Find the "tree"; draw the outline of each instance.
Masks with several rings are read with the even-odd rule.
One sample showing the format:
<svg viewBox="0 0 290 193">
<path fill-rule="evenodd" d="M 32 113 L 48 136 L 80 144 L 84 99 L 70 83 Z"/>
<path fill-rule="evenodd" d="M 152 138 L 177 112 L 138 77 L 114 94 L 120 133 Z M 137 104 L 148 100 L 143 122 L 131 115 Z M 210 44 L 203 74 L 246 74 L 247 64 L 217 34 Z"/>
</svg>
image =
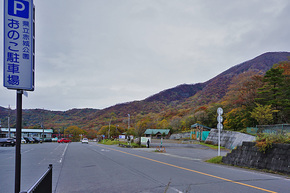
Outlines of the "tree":
<svg viewBox="0 0 290 193">
<path fill-rule="evenodd" d="M 252 110 L 255 106 L 254 102 L 257 97 L 257 92 L 258 88 L 260 88 L 264 85 L 263 80 L 263 76 L 261 75 L 257 75 L 257 73 L 252 71 L 251 71 L 240 74 L 232 79 L 231 85 L 229 85 L 228 91 L 223 99 L 225 105 L 230 107 L 231 108 L 235 108 L 245 106 L 248 110 Z"/>
<path fill-rule="evenodd" d="M 273 66 L 279 68 L 280 68 L 284 70 L 283 74 L 285 77 L 283 93 L 284 99 L 284 107 L 281 111 L 281 120 L 285 123 L 289 123 L 290 121 L 290 85 L 290 57 L 288 57 L 288 61 L 281 62 Z"/>
<path fill-rule="evenodd" d="M 90 139 L 97 138 L 97 131 L 93 129 L 89 129 L 87 132 L 87 133 L 86 137 Z"/>
<path fill-rule="evenodd" d="M 273 109 L 272 111 L 271 105 L 264 105 L 264 106 L 257 103 L 256 102 L 257 107 L 255 108 L 254 109 L 251 113 L 251 117 L 252 117 L 257 120 L 257 122 L 261 125 L 265 125 L 271 123 L 273 119 L 273 113 L 272 115 Z"/>
<path fill-rule="evenodd" d="M 67 135 L 69 135 L 71 137 L 72 141 L 78 141 L 80 140 L 80 136 L 78 135 L 82 134 L 86 134 L 86 131 L 76 126 L 70 126 L 64 130 L 64 134 Z"/>
<path fill-rule="evenodd" d="M 177 131 L 181 129 L 181 117 L 175 116 L 171 119 L 170 126 L 171 127 L 173 131 Z"/>
<path fill-rule="evenodd" d="M 256 98 L 257 102 L 263 105 L 271 105 L 273 109 L 274 117 L 274 124 L 276 124 L 280 122 L 283 122 L 281 118 L 285 112 L 284 109 L 290 108 L 289 107 L 289 97 L 288 93 L 290 88 L 285 86 L 286 83 L 288 83 L 287 77 L 283 74 L 284 70 L 283 69 L 278 67 L 279 68 L 272 68 L 268 71 L 266 73 L 263 79 L 265 83 L 263 87 L 259 89 L 261 91 L 257 93 L 259 94 L 259 98 Z"/>
<path fill-rule="evenodd" d="M 234 130 L 234 131 L 238 131 L 242 129 L 247 126 L 246 123 L 247 123 L 247 119 L 246 112 L 247 112 L 244 108 L 240 107 L 238 108 L 234 108 L 229 112 L 225 114 L 225 118 L 224 123 L 225 129 Z"/>
<path fill-rule="evenodd" d="M 165 119 L 164 119 L 158 123 L 158 127 L 162 129 L 165 129 L 169 127 L 169 124 L 167 120 Z"/>
<path fill-rule="evenodd" d="M 190 126 L 197 122 L 195 117 L 193 116 L 189 116 L 191 115 L 187 116 L 186 116 L 182 118 L 181 122 L 181 126 L 182 130 L 188 130 L 192 127 Z"/>
<path fill-rule="evenodd" d="M 138 121 L 135 128 L 135 133 L 139 139 L 139 146 L 141 146 L 141 138 L 144 133 L 146 130 L 147 128 L 148 130 L 148 123 L 150 123 L 150 121 L 148 117 L 147 117 L 143 118 L 144 119 Z"/>
</svg>

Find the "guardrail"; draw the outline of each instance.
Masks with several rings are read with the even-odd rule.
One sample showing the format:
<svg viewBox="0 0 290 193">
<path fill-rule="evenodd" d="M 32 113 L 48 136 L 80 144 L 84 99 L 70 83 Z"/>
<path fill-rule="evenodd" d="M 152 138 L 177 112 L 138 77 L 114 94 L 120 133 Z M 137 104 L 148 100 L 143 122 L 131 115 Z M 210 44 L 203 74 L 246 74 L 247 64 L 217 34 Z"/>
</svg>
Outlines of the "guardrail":
<svg viewBox="0 0 290 193">
<path fill-rule="evenodd" d="M 21 193 L 52 193 L 52 164 L 49 164 L 48 170 L 44 173 L 41 177 L 29 190 L 20 192 Z"/>
</svg>

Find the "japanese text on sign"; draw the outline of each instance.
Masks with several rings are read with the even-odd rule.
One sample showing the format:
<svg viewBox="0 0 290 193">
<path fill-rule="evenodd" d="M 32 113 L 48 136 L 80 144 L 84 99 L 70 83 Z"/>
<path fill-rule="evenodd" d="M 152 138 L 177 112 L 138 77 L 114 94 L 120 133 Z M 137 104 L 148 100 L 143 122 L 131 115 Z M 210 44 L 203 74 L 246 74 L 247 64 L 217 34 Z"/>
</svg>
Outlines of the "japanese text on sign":
<svg viewBox="0 0 290 193">
<path fill-rule="evenodd" d="M 33 0 L 5 0 L 4 5 L 4 47 L 4 86 L 10 89 L 34 90 L 34 23 L 33 4 Z"/>
</svg>

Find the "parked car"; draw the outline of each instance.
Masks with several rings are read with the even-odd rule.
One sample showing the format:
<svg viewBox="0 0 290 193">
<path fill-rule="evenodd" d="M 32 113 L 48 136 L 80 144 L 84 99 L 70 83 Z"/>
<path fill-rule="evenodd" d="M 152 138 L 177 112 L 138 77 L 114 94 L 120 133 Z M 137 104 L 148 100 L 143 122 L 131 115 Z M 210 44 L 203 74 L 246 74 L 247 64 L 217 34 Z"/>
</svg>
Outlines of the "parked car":
<svg viewBox="0 0 290 193">
<path fill-rule="evenodd" d="M 26 143 L 35 143 L 35 140 L 33 138 L 29 137 L 23 137 L 26 141 Z"/>
<path fill-rule="evenodd" d="M 89 140 L 88 142 L 88 138 L 83 138 L 81 142 L 83 143 L 81 144 L 86 143 L 88 144 Z"/>
<path fill-rule="evenodd" d="M 52 139 L 50 138 L 44 138 L 44 142 L 52 142 Z"/>
<path fill-rule="evenodd" d="M 15 140 L 12 138 L 0 138 L 0 146 L 5 146 L 3 147 L 10 146 L 15 146 Z"/>
<path fill-rule="evenodd" d="M 56 142 L 61 143 L 70 143 L 72 141 L 66 138 L 61 138 L 63 139 L 60 139 Z"/>
<path fill-rule="evenodd" d="M 33 137 L 33 138 L 36 144 L 37 143 L 42 143 L 42 139 L 38 137 Z"/>
<path fill-rule="evenodd" d="M 21 143 L 26 143 L 26 141 L 22 136 L 21 141 Z"/>
<path fill-rule="evenodd" d="M 52 142 L 57 142 L 58 140 L 58 138 L 56 137 L 54 138 L 52 138 Z"/>
</svg>

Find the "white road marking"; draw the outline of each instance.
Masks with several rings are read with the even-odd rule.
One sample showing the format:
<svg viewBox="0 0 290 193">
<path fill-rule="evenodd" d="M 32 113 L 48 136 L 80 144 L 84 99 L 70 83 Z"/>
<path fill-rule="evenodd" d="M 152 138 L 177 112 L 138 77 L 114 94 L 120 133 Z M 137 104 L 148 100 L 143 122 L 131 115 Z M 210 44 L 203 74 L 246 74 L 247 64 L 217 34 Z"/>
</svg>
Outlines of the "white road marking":
<svg viewBox="0 0 290 193">
<path fill-rule="evenodd" d="M 62 163 L 62 161 L 68 146 L 68 144 L 66 144 L 66 146 L 63 152 L 59 161 L 59 163 Z"/>
<path fill-rule="evenodd" d="M 179 156 L 171 154 L 166 153 L 162 153 L 162 155 L 170 156 L 173 157 L 180 158 L 184 159 L 197 161 L 201 161 L 203 159 L 192 158 Z"/>
</svg>

